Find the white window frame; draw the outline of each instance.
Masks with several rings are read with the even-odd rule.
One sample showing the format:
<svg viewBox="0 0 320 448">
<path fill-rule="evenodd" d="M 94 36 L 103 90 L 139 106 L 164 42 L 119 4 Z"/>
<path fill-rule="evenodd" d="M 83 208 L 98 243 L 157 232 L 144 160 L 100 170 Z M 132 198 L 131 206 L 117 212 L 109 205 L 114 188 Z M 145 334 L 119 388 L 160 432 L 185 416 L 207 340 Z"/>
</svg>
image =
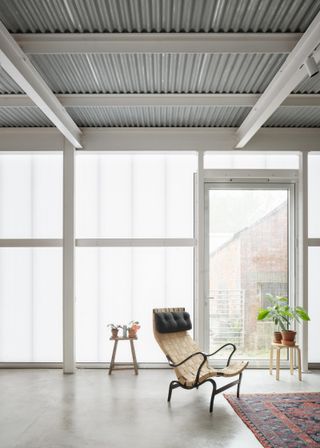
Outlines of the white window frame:
<svg viewBox="0 0 320 448">
<path fill-rule="evenodd" d="M 101 242 L 76 240 L 74 232 L 75 209 L 74 194 L 75 149 L 54 129 L 5 129 L 1 131 L 0 152 L 27 153 L 64 152 L 64 165 L 63 208 L 64 232 L 63 239 L 0 239 L 0 247 L 63 247 L 63 284 L 63 301 L 66 314 L 64 312 L 64 363 L 30 363 L 31 367 L 59 367 L 63 365 L 66 373 L 75 371 L 74 312 L 74 250 L 76 246 L 101 245 L 109 246 L 115 242 L 107 241 Z M 135 130 L 134 135 L 138 134 L 138 140 L 132 140 L 131 131 L 126 131 L 125 136 L 113 130 L 90 130 L 85 131 L 85 149 L 89 151 L 104 152 L 139 150 L 151 152 L 167 151 L 168 146 L 171 150 L 192 151 L 198 154 L 198 169 L 195 178 L 195 192 L 194 237 L 187 243 L 187 247 L 193 244 L 195 269 L 194 284 L 194 325 L 196 338 L 202 345 L 203 339 L 200 331 L 203 321 L 201 314 L 201 307 L 204 290 L 203 274 L 204 236 L 204 217 L 201 211 L 204 206 L 204 194 L 203 183 L 210 170 L 204 170 L 203 159 L 205 151 L 231 152 L 233 139 L 229 131 L 215 130 L 203 136 L 203 130 L 185 130 L 180 134 L 175 129 L 163 138 L 156 139 L 153 130 L 142 131 Z M 297 295 L 299 305 L 308 308 L 308 247 L 320 246 L 320 238 L 308 239 L 308 151 L 319 151 L 318 131 L 290 130 L 290 142 L 287 146 L 275 139 L 260 143 L 255 149 L 250 151 L 253 155 L 258 154 L 299 153 L 300 159 L 299 177 L 296 189 L 298 238 L 296 243 L 298 247 L 297 266 L 298 290 Z M 307 324 L 303 324 L 303 335 L 299 340 L 302 350 L 303 358 L 302 362 L 304 371 L 308 370 L 307 345 Z M 152 243 L 158 246 L 164 245 L 164 242 L 148 240 L 140 244 Z M 16 363 L 12 366 L 26 367 L 28 363 Z M 0 363 L 0 367 L 10 367 L 12 363 Z M 105 132 L 111 138 L 106 147 Z M 285 131 L 280 130 L 276 136 L 280 138 Z M 67 164 L 66 159 L 67 150 L 71 153 Z M 239 170 L 244 175 L 249 170 Z M 155 133 L 163 136 L 163 130 Z M 179 244 L 179 241 L 170 241 L 174 244 Z M 182 247 L 187 241 L 180 241 Z M 292 139 L 292 131 L 297 137 Z M 223 144 L 225 137 L 227 143 Z"/>
<path fill-rule="evenodd" d="M 209 185 L 214 183 L 228 185 L 235 184 L 244 186 L 253 184 L 260 185 L 269 185 L 269 188 L 283 186 L 289 188 L 290 194 L 290 202 L 289 211 L 295 211 L 289 214 L 290 222 L 288 228 L 292 230 L 288 236 L 290 245 L 288 265 L 290 266 L 288 287 L 296 304 L 306 307 L 304 291 L 306 286 L 305 277 L 302 277 L 301 270 L 306 270 L 303 255 L 304 245 L 298 243 L 301 239 L 301 235 L 305 228 L 301 221 L 304 217 L 304 203 L 301 193 L 302 185 L 301 170 L 253 169 L 248 170 L 242 169 L 225 170 L 219 169 L 214 170 L 210 169 L 204 170 L 203 167 L 196 179 L 197 191 L 197 201 L 203 203 L 202 208 L 196 206 L 198 226 L 198 246 L 197 250 L 198 258 L 195 275 L 197 282 L 195 309 L 197 313 L 196 329 L 196 337 L 200 344 L 205 350 L 209 350 L 207 337 L 208 331 L 207 313 L 208 267 L 206 223 L 206 191 Z M 298 330 L 298 340 L 303 350 L 303 368 L 307 371 L 307 325 L 302 325 Z M 266 367 L 266 362 L 250 362 L 251 367 Z"/>
</svg>

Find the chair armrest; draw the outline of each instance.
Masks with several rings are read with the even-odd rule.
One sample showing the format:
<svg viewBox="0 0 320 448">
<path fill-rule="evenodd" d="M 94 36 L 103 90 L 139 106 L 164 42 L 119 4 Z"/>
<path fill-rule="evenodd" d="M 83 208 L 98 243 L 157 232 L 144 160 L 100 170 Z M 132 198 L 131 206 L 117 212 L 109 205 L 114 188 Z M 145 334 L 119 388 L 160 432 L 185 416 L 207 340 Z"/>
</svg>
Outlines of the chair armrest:
<svg viewBox="0 0 320 448">
<path fill-rule="evenodd" d="M 207 359 L 208 355 L 202 352 L 196 352 L 192 354 L 179 363 L 178 364 L 174 364 L 170 358 L 171 357 L 167 356 L 168 361 L 170 366 L 173 367 L 177 367 L 183 364 L 187 361 L 193 357 L 197 355 L 201 355 L 203 357 L 203 361 L 201 362 L 197 371 L 196 377 L 195 380 L 194 385 L 193 387 L 197 385 L 199 383 L 199 379 L 201 370 Z"/>
<path fill-rule="evenodd" d="M 202 352 L 195 352 L 180 362 L 176 364 L 174 364 L 170 357 L 167 355 L 168 362 L 171 367 L 177 367 L 183 364 L 187 361 L 193 357 L 197 355 L 202 355 L 204 359 L 204 361 L 206 360 L 208 355 Z"/>
<path fill-rule="evenodd" d="M 228 346 L 231 346 L 233 349 L 231 353 L 228 358 L 226 366 L 228 367 L 230 363 L 232 357 L 236 350 L 236 346 L 235 345 L 231 343 L 227 343 L 222 346 L 214 352 L 206 355 L 208 357 L 212 356 L 217 353 L 223 349 Z"/>
</svg>

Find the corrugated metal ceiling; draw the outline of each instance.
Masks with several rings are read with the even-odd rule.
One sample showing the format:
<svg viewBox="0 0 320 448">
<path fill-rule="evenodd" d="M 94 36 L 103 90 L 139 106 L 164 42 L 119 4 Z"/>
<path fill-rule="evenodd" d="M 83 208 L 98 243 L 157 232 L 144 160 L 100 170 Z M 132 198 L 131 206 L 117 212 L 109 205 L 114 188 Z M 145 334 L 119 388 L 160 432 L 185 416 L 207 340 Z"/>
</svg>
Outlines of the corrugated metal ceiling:
<svg viewBox="0 0 320 448">
<path fill-rule="evenodd" d="M 293 93 L 310 94 L 320 93 L 320 74 L 318 74 L 311 78 L 310 79 L 307 75 L 306 78 L 297 87 L 293 92 Z"/>
<path fill-rule="evenodd" d="M 31 56 L 31 61 L 55 93 L 259 93 L 263 92 L 287 57 L 283 54 L 181 54 L 69 54 L 47 55 L 39 54 Z"/>
<path fill-rule="evenodd" d="M 281 107 L 269 118 L 265 124 L 265 127 L 320 127 L 320 107 L 287 107 Z"/>
<path fill-rule="evenodd" d="M 238 107 L 184 106 L 159 106 L 155 107 L 150 106 L 146 107 L 70 107 L 66 109 L 77 124 L 81 127 L 102 127 L 106 126 L 111 127 L 238 127 L 250 111 L 250 107 Z"/>
<path fill-rule="evenodd" d="M 50 120 L 45 116 L 41 110 L 36 107 L 27 106 L 25 107 L 0 107 L 0 127 L 49 127 L 53 126 Z"/>
<path fill-rule="evenodd" d="M 106 107 L 70 107 L 66 109 L 79 127 L 238 127 L 250 111 L 251 107 L 213 106 L 150 106 L 118 107 L 114 106 Z M 283 106 L 278 109 L 266 123 L 265 127 L 320 127 L 320 107 L 295 107 Z M 51 123 L 37 107 L 27 106 L 23 107 L 0 107 L 0 127 L 50 127 Z"/>
<path fill-rule="evenodd" d="M 10 32 L 52 33 L 57 32 L 304 32 L 320 9 L 320 2 L 316 0 L 89 0 L 0 0 L 0 17 L 3 22 Z"/>
<path fill-rule="evenodd" d="M 285 54 L 85 54 L 41 55 L 37 54 L 30 57 L 32 62 L 49 86 L 56 94 L 79 93 L 262 93 L 274 76 L 286 58 Z M 0 94 L 17 93 L 23 93 L 20 88 L 0 66 Z M 320 73 L 311 79 L 306 76 L 305 80 L 292 93 L 320 93 Z"/>
<path fill-rule="evenodd" d="M 6 71 L 2 69 L 1 64 L 0 66 L 0 94 L 21 93 L 23 93 L 21 89 L 20 88 L 7 73 Z"/>
<path fill-rule="evenodd" d="M 57 0 L 0 0 L 0 17 L 11 32 L 304 32 L 320 8 L 320 1 L 306 0 Z M 55 94 L 82 93 L 240 93 L 262 93 L 268 85 L 286 58 L 286 54 L 185 54 L 36 54 L 30 55 L 31 61 Z M 184 126 L 211 127 L 216 126 L 235 127 L 240 125 L 251 108 L 239 107 L 196 106 L 96 107 L 69 107 L 68 111 L 78 125 L 91 127 L 110 126 Z M 267 121 L 266 126 L 320 127 L 318 107 L 282 107 Z M 51 126 L 50 122 L 37 107 L 0 107 L 0 126 Z M 18 85 L 0 68 L 0 94 L 23 93 Z M 295 89 L 294 93 L 320 93 L 320 74 L 311 79 L 307 78 Z"/>
</svg>

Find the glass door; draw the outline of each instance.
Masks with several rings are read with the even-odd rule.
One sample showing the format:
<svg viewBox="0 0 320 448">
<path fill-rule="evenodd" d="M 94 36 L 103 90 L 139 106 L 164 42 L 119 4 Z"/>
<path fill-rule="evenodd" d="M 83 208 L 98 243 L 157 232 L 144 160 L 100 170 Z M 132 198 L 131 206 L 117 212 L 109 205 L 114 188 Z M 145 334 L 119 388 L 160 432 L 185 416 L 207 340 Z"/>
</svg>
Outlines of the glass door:
<svg viewBox="0 0 320 448">
<path fill-rule="evenodd" d="M 209 353 L 226 343 L 231 342 L 237 346 L 237 358 L 256 360 L 267 360 L 274 329 L 272 322 L 257 322 L 258 310 L 268 305 L 268 293 L 277 296 L 289 296 L 289 261 L 290 221 L 290 185 L 279 184 L 275 185 L 208 183 L 206 187 L 206 243 L 207 273 L 206 322 Z M 224 358 L 226 354 L 221 352 L 220 356 Z"/>
</svg>

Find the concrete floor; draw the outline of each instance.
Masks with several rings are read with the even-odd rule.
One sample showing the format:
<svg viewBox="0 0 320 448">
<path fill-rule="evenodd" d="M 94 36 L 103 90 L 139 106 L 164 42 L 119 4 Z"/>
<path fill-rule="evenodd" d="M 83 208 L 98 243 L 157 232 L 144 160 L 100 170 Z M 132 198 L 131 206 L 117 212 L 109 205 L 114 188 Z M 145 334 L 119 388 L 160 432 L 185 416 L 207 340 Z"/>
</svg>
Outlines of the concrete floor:
<svg viewBox="0 0 320 448">
<path fill-rule="evenodd" d="M 130 371 L 115 372 L 110 376 L 103 370 L 78 370 L 75 375 L 63 375 L 60 370 L 25 370 L 0 370 L 0 448 L 7 448 L 110 448 L 172 448 L 201 448 L 210 447 L 239 448 L 243 447 L 250 448 L 261 447 L 259 443 L 235 413 L 222 395 L 216 397 L 214 412 L 210 415 L 208 411 L 210 391 L 210 385 L 205 385 L 202 389 L 190 391 L 179 389 L 173 391 L 172 405 L 168 406 L 166 400 L 168 383 L 173 377 L 171 370 L 140 370 L 138 376 L 134 376 Z M 320 391 L 320 372 L 305 374 L 302 382 L 297 381 L 297 376 L 291 377 L 288 371 L 282 371 L 280 381 L 276 382 L 265 370 L 247 370 L 244 374 L 242 392 L 275 392 Z M 224 379 L 217 379 L 220 385 L 224 383 Z"/>
</svg>

